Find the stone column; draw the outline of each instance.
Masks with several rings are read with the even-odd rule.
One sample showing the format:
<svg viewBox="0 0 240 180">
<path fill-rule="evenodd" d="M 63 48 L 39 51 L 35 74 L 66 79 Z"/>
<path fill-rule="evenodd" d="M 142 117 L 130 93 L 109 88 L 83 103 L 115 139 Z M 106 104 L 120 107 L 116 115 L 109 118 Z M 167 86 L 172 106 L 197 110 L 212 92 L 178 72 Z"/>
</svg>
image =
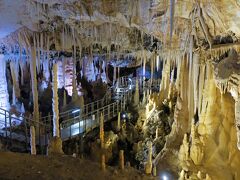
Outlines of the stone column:
<svg viewBox="0 0 240 180">
<path fill-rule="evenodd" d="M 53 96 L 52 101 L 53 119 L 53 137 L 50 141 L 48 148 L 48 154 L 63 154 L 62 147 L 62 141 L 60 137 L 59 121 L 59 117 L 58 100 L 58 83 L 57 74 L 58 68 L 57 64 L 53 64 L 53 68 L 52 72 L 53 76 L 52 88 Z"/>
<path fill-rule="evenodd" d="M 122 150 L 120 150 L 119 155 L 119 166 L 122 171 L 124 168 L 124 151 Z"/>
<path fill-rule="evenodd" d="M 39 132 L 39 109 L 38 94 L 38 90 L 37 77 L 36 66 L 37 68 L 36 55 L 36 46 L 35 37 L 34 39 L 34 45 L 35 46 L 31 47 L 31 58 L 30 62 L 31 80 L 32 89 L 33 99 L 33 106 L 34 104 L 33 111 L 33 119 L 35 122 L 36 133 L 38 136 Z"/>
<path fill-rule="evenodd" d="M 240 151 L 240 98 L 237 98 L 235 101 L 235 122 L 237 133 L 237 146 Z"/>
<path fill-rule="evenodd" d="M 148 144 L 148 159 L 146 164 L 145 169 L 146 174 L 151 174 L 152 172 L 152 142 L 149 141 Z"/>
<path fill-rule="evenodd" d="M 31 153 L 32 155 L 36 155 L 36 143 L 35 139 L 36 133 L 35 135 L 35 130 L 34 126 L 31 126 L 30 129 L 30 139 Z"/>
</svg>

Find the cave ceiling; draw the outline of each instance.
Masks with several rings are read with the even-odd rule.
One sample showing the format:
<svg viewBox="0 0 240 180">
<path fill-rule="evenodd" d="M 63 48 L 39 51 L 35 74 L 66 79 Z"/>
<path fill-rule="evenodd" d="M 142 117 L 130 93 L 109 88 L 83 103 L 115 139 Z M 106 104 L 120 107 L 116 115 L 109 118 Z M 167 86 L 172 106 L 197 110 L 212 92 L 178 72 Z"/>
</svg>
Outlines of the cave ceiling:
<svg viewBox="0 0 240 180">
<path fill-rule="evenodd" d="M 65 43 L 64 50 L 71 50 L 71 45 L 65 42 L 63 36 L 66 38 L 73 36 L 77 39 L 75 43 L 82 48 L 91 48 L 95 51 L 114 51 L 131 52 L 138 51 L 144 48 L 148 50 L 159 49 L 178 49 L 183 50 L 187 48 L 190 41 L 190 36 L 194 36 L 194 47 L 208 49 L 218 44 L 237 43 L 240 32 L 240 23 L 239 19 L 240 15 L 240 0 L 146 0 L 59 0 L 0 0 L 0 12 L 1 16 L 0 27 L 0 33 L 1 43 L 12 48 L 13 45 L 19 42 L 18 34 L 27 33 L 29 37 L 34 33 L 41 33 L 50 36 L 49 40 L 50 44 L 54 44 L 54 50 L 62 50 Z"/>
</svg>

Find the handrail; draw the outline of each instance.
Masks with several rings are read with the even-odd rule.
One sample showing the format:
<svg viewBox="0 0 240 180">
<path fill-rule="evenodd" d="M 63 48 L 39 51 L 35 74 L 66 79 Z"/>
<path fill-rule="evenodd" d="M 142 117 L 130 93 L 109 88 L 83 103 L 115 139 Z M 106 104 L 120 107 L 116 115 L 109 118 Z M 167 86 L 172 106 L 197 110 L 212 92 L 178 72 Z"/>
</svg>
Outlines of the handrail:
<svg viewBox="0 0 240 180">
<path fill-rule="evenodd" d="M 84 108 L 84 112 L 87 108 L 88 107 L 96 107 L 93 105 L 101 104 L 99 103 L 107 101 L 109 97 L 107 96 L 108 94 L 107 92 L 102 99 L 89 103 L 84 105 L 83 110 Z M 61 118 L 65 117 L 66 114 L 73 113 L 71 112 L 75 109 L 69 109 L 71 110 L 64 111 L 60 113 L 59 112 L 59 117 Z M 47 119 L 50 117 L 48 116 L 43 116 L 45 117 L 41 117 L 41 119 Z M 52 113 L 50 116 L 51 117 L 53 117 Z M 109 92 L 109 89 L 106 91 Z"/>
<path fill-rule="evenodd" d="M 99 121 L 102 112 L 103 116 L 105 122 L 109 120 L 115 116 L 117 116 L 118 112 L 124 110 L 125 108 L 126 103 L 125 101 L 131 99 L 127 97 L 132 94 L 132 91 L 127 91 L 129 92 L 124 92 L 121 99 L 114 102 L 103 107 L 97 109 L 86 114 L 81 114 L 75 117 L 73 117 L 69 119 L 62 122 L 60 126 L 61 128 L 61 136 L 63 140 L 70 138 L 74 136 L 88 132 L 89 129 L 92 129 L 98 126 L 99 126 Z M 93 116 L 94 114 L 95 118 L 93 120 Z"/>
</svg>

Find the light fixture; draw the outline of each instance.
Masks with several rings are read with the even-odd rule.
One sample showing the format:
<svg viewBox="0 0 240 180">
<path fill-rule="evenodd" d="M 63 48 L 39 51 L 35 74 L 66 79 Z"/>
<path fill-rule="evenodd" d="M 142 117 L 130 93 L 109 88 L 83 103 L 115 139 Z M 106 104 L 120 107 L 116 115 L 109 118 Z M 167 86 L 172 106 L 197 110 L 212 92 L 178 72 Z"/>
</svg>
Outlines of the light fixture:
<svg viewBox="0 0 240 180">
<path fill-rule="evenodd" d="M 162 180 L 168 180 L 168 177 L 165 175 L 163 175 L 162 178 Z"/>
<path fill-rule="evenodd" d="M 81 109 L 75 109 L 77 110 L 73 110 L 72 113 L 73 114 L 81 111 L 79 110 Z"/>
</svg>

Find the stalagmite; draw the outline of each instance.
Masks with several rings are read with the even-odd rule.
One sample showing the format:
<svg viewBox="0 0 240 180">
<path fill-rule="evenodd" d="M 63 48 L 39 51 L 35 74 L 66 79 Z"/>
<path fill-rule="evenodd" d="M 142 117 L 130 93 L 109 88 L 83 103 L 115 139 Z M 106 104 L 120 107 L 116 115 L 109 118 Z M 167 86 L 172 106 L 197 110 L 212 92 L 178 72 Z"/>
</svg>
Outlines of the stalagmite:
<svg viewBox="0 0 240 180">
<path fill-rule="evenodd" d="M 100 121 L 100 137 L 101 147 L 103 150 L 104 146 L 104 118 L 102 113 L 101 112 Z"/>
<path fill-rule="evenodd" d="M 34 126 L 31 126 L 30 129 L 30 135 L 31 139 L 30 137 L 31 152 L 32 155 L 36 155 L 36 142 L 35 138 L 36 138 L 35 130 Z"/>
<path fill-rule="evenodd" d="M 148 143 L 148 158 L 147 162 L 145 166 L 145 170 L 146 174 L 151 174 L 152 172 L 152 143 L 150 140 Z"/>
<path fill-rule="evenodd" d="M 58 67 L 56 63 L 54 63 L 53 66 L 52 75 L 53 73 L 52 91 L 53 95 L 52 102 L 53 120 L 52 118 L 53 124 L 53 137 L 54 138 L 50 139 L 50 142 L 48 146 L 48 153 L 49 155 L 54 154 L 63 154 L 62 145 L 62 141 L 60 136 L 59 121 L 58 97 Z"/>
<path fill-rule="evenodd" d="M 25 112 L 24 104 L 22 102 L 21 107 L 21 113 L 24 114 Z"/>
<path fill-rule="evenodd" d="M 58 103 L 59 105 L 58 100 L 58 86 L 57 79 L 58 75 L 57 77 L 58 71 L 57 64 L 54 64 L 53 67 L 53 74 L 52 72 L 53 76 L 52 89 L 53 94 L 52 103 L 53 121 L 53 136 L 56 137 L 60 137 L 59 122 L 59 114 Z"/>
<path fill-rule="evenodd" d="M 119 152 L 119 166 L 122 171 L 124 168 L 124 152 L 125 151 L 121 150 Z"/>
<path fill-rule="evenodd" d="M 157 175 L 157 170 L 156 165 L 154 165 L 153 170 L 153 176 L 156 177 Z"/>
<path fill-rule="evenodd" d="M 117 125 L 117 130 L 119 131 L 121 128 L 121 116 L 120 112 L 118 112 L 118 116 Z"/>
<path fill-rule="evenodd" d="M 106 169 L 105 156 L 105 154 L 102 154 L 101 157 L 101 168 L 104 172 Z"/>
<path fill-rule="evenodd" d="M 73 69 L 72 83 L 72 101 L 76 101 L 78 98 L 78 94 L 76 84 L 75 72 Z"/>
<path fill-rule="evenodd" d="M 139 103 L 139 90 L 138 81 L 136 78 L 136 85 L 134 95 L 134 106 L 137 106 Z"/>
<path fill-rule="evenodd" d="M 142 105 L 145 105 L 146 103 L 146 92 L 144 90 L 143 94 Z"/>
</svg>

